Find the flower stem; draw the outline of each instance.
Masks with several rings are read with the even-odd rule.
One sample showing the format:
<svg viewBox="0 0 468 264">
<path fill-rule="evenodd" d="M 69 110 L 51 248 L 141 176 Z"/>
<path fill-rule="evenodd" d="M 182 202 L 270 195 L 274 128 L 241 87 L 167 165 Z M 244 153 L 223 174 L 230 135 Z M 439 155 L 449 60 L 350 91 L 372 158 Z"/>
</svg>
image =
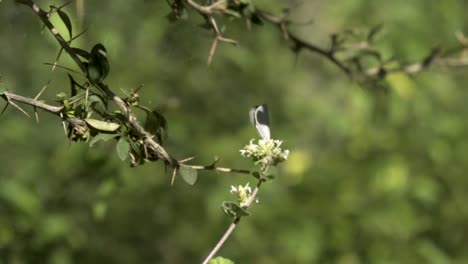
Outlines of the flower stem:
<svg viewBox="0 0 468 264">
<path fill-rule="evenodd" d="M 236 217 L 225 232 L 221 238 L 217 243 L 203 262 L 203 264 L 208 264 L 208 263 L 214 256 L 219 250 L 229 237 L 237 226 L 241 219 L 241 217 Z M 265 180 L 262 176 L 258 182 L 251 196 L 246 205 L 246 209 L 247 207 L 248 209 L 255 200 L 258 192 L 261 185 Z"/>
</svg>

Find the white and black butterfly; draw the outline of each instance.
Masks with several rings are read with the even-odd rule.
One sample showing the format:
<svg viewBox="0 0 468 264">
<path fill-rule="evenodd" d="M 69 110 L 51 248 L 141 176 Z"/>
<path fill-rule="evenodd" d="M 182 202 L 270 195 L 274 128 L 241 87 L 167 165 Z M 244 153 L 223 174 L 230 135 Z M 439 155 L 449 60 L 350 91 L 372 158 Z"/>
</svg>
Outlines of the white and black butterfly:
<svg viewBox="0 0 468 264">
<path fill-rule="evenodd" d="M 263 105 L 258 105 L 251 108 L 249 112 L 250 120 L 253 125 L 257 130 L 257 131 L 263 140 L 270 140 L 270 135 L 269 118 L 268 109 L 266 104 L 261 104 Z"/>
</svg>

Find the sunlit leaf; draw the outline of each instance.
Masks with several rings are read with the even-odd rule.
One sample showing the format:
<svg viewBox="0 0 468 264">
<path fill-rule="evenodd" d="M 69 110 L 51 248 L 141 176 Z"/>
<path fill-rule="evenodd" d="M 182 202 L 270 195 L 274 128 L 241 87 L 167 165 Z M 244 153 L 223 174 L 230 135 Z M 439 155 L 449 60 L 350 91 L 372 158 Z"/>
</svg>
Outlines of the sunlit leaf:
<svg viewBox="0 0 468 264">
<path fill-rule="evenodd" d="M 85 119 L 85 122 L 90 126 L 95 129 L 100 130 L 98 131 L 112 132 L 116 131 L 120 126 L 119 124 L 110 122 L 93 119 L 87 118 L 89 119 Z"/>
<path fill-rule="evenodd" d="M 67 94 L 65 92 L 61 92 L 57 94 L 56 93 L 56 98 L 59 100 L 63 100 L 67 98 Z"/>
</svg>

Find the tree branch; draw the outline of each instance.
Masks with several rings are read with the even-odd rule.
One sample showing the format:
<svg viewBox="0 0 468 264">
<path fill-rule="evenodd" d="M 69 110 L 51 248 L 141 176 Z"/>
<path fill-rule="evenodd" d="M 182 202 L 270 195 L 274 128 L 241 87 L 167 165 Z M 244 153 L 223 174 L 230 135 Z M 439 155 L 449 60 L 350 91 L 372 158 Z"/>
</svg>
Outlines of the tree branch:
<svg viewBox="0 0 468 264">
<path fill-rule="evenodd" d="M 455 57 L 451 56 L 451 53 L 459 53 L 468 49 L 468 42 L 466 37 L 462 33 L 457 33 L 457 38 L 461 44 L 450 52 L 437 54 L 431 61 L 426 58 L 422 62 L 402 63 L 398 66 L 388 66 L 382 61 L 380 52 L 372 48 L 370 44 L 376 33 L 380 30 L 381 26 L 377 26 L 370 31 L 366 40 L 354 45 L 343 46 L 337 43 L 337 34 L 332 34 L 330 37 L 332 44 L 330 48 L 324 48 L 310 42 L 308 42 L 295 35 L 289 28 L 291 21 L 287 19 L 286 15 L 278 16 L 264 10 L 254 7 L 254 14 L 263 21 L 273 25 L 280 31 L 284 39 L 292 43 L 294 52 L 298 52 L 302 50 L 307 50 L 325 58 L 334 64 L 349 77 L 355 79 L 357 74 L 366 78 L 383 78 L 389 73 L 403 72 L 409 74 L 416 74 L 427 69 L 431 66 L 450 67 L 463 67 L 468 66 L 468 59 L 460 55 Z M 229 2 L 225 0 L 219 0 L 211 4 L 206 6 L 199 4 L 193 0 L 184 0 L 185 4 L 205 18 L 217 36 L 212 43 L 208 59 L 208 64 L 211 63 L 218 41 L 222 38 L 219 32 L 216 20 L 214 16 L 217 14 L 228 16 L 232 16 L 232 7 L 241 8 L 246 4 L 236 0 Z M 380 66 L 367 68 L 361 60 L 367 55 L 370 55 L 378 59 Z M 352 51 L 358 54 L 349 59 L 341 59 L 336 56 L 340 53 Z M 245 16 L 245 14 L 239 14 L 250 22 L 250 18 Z"/>
<path fill-rule="evenodd" d="M 128 121 L 137 132 L 141 138 L 142 138 L 149 149 L 154 151 L 155 154 L 167 164 L 174 168 L 178 166 L 178 161 L 174 158 L 159 144 L 152 138 L 151 134 L 146 131 L 137 121 L 137 119 L 125 102 L 104 84 L 100 81 L 97 85 L 107 96 L 111 98 L 119 109 L 127 117 Z M 69 55 L 79 68 L 84 75 L 87 76 L 87 67 L 64 39 L 58 31 L 49 20 L 49 16 L 48 13 L 41 9 L 31 0 L 21 0 L 20 2 L 30 7 L 39 17 L 44 24 L 53 35 L 60 45 Z"/>
</svg>

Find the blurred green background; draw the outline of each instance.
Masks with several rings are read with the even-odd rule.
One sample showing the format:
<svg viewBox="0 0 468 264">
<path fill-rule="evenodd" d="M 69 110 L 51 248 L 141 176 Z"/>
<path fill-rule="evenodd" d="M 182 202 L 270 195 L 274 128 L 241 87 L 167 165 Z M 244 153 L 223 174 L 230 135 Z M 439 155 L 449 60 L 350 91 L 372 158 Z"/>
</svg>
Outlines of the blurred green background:
<svg viewBox="0 0 468 264">
<path fill-rule="evenodd" d="M 239 149 L 257 134 L 248 122 L 248 107 L 261 103 L 269 104 L 273 137 L 282 140 L 291 153 L 289 159 L 277 171 L 278 179 L 265 184 L 260 193 L 260 202 L 251 208 L 253 215 L 245 219 L 219 253 L 239 263 L 433 263 L 468 263 L 468 177 L 467 73 L 466 69 L 432 69 L 414 77 L 398 74 L 388 76 L 381 85 L 364 87 L 350 81 L 338 68 L 322 58 L 306 52 L 296 58 L 274 28 L 267 25 L 247 31 L 242 21 L 225 21 L 226 33 L 240 42 L 240 48 L 220 44 L 211 67 L 205 65 L 213 34 L 199 26 L 201 19 L 191 12 L 188 19 L 171 24 L 165 17 L 171 10 L 163 0 L 141 1 L 76 1 L 65 9 L 72 19 L 75 32 L 88 28 L 88 32 L 73 44 L 88 50 L 96 43 L 105 44 L 112 67 L 106 82 L 119 94 L 144 83 L 140 95 L 142 104 L 160 109 L 169 121 L 169 137 L 165 146 L 178 159 L 196 156 L 194 164 L 210 164 L 216 156 L 221 157 L 220 166 L 251 169 L 251 164 L 239 155 Z M 230 185 L 254 182 L 253 178 L 241 175 L 201 172 L 197 184 L 191 188 L 179 179 L 170 187 L 170 175 L 159 162 L 132 169 L 117 157 L 114 142 L 100 143 L 90 149 L 86 143 L 68 143 L 58 118 L 41 113 L 39 125 L 11 107 L 0 118 L 0 263 L 200 263 L 231 221 L 220 210 L 221 201 L 235 199 L 229 193 Z M 290 7 L 295 21 L 315 20 L 311 25 L 292 27 L 297 34 L 312 42 L 327 45 L 328 34 L 351 28 L 369 28 L 383 22 L 384 32 L 378 44 L 386 56 L 396 56 L 404 61 L 421 60 L 435 44 L 450 47 L 456 44 L 454 31 L 468 32 L 468 2 L 455 0 L 371 1 L 360 0 L 272 1 L 254 1 L 267 10 L 278 11 L 283 7 Z M 41 33 L 41 23 L 30 9 L 10 1 L 0 1 L 0 71 L 2 86 L 16 93 L 33 97 L 49 79 L 52 83 L 41 99 L 52 101 L 57 93 L 69 88 L 64 70 L 52 71 L 42 63 L 55 61 L 59 48 L 49 32 Z M 63 2 L 38 1 L 42 8 Z M 63 55 L 60 63 L 69 66 L 74 65 Z M 59 19 L 53 16 L 52 21 L 59 26 Z"/>
</svg>

